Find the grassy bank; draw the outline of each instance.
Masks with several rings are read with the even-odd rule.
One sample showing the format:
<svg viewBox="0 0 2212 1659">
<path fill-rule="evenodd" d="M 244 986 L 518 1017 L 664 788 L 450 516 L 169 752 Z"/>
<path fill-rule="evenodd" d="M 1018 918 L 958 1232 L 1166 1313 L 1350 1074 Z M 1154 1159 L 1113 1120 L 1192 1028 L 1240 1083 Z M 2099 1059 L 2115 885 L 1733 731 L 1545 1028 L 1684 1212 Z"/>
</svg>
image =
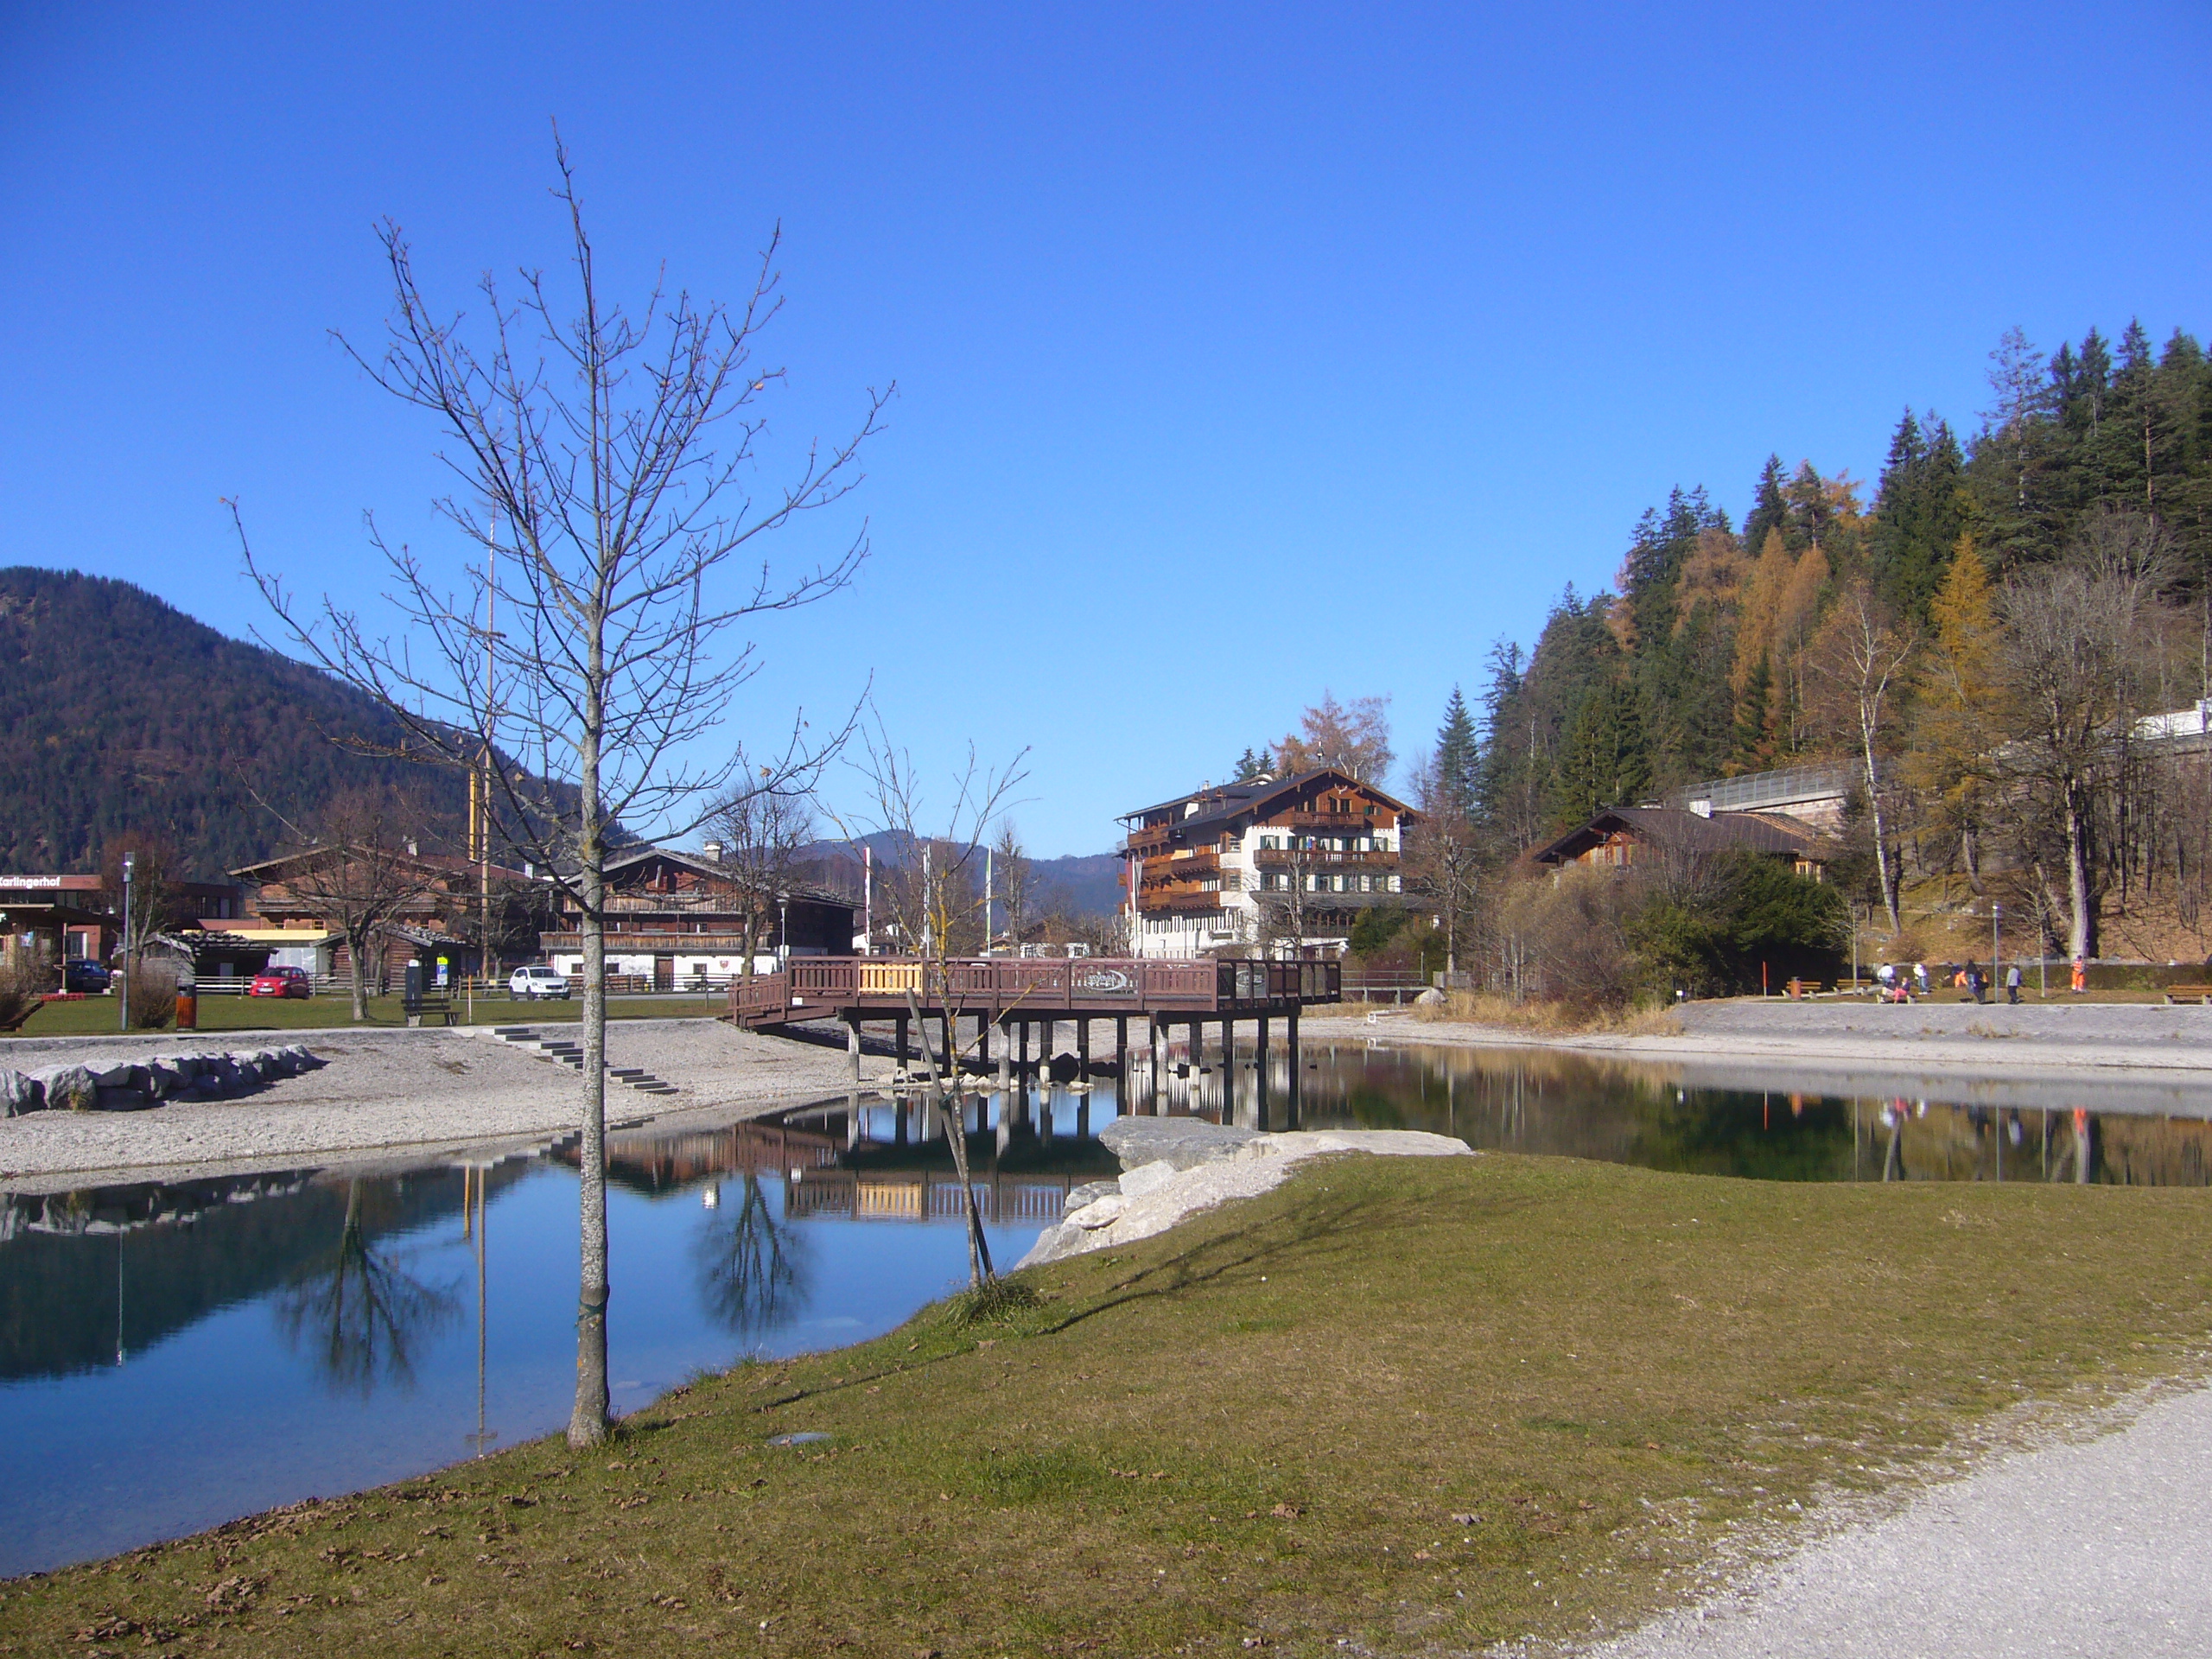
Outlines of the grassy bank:
<svg viewBox="0 0 2212 1659">
<path fill-rule="evenodd" d="M 201 1033 L 342 1027 L 401 1027 L 406 1023 L 399 996 L 371 998 L 366 1021 L 353 1021 L 350 1000 L 339 995 L 303 999 L 207 997 L 198 1002 L 198 1030 Z M 119 1034 L 118 1007 L 113 997 L 88 997 L 80 1001 L 45 1003 L 17 1033 L 0 1034 L 0 1045 L 11 1034 L 31 1038 Z M 519 1001 L 500 996 L 476 1000 L 473 1019 L 458 1001 L 453 1007 L 456 1025 L 549 1025 L 576 1021 L 581 1017 L 581 1000 Z M 726 998 L 708 1000 L 696 995 L 610 998 L 609 1018 L 709 1017 L 726 1011 Z M 163 1033 L 142 1033 L 154 1039 Z"/>
<path fill-rule="evenodd" d="M 1386 1653 L 1451 1649 L 1614 1624 L 1675 1595 L 1730 1522 L 1789 1517 L 1821 1485 L 1867 1486 L 2029 1398 L 2089 1400 L 2094 1390 L 2187 1367 L 2212 1321 L 2212 1192 L 2177 1190 L 1764 1185 L 1494 1154 L 1473 1160 L 1338 1160 L 1141 1248 L 1069 1262 L 1030 1277 L 1045 1300 L 1009 1325 L 962 1328 L 931 1316 L 883 1340 L 810 1360 L 745 1367 L 664 1399 L 594 1458 L 544 1441 L 355 1498 L 309 1504 L 104 1564 L 0 1586 L 0 1650 L 363 1654 L 727 1651 L 776 1655 L 1336 1653 L 1340 1637 Z M 805 1429 L 832 1435 L 824 1445 L 771 1449 L 766 1437 Z"/>
</svg>

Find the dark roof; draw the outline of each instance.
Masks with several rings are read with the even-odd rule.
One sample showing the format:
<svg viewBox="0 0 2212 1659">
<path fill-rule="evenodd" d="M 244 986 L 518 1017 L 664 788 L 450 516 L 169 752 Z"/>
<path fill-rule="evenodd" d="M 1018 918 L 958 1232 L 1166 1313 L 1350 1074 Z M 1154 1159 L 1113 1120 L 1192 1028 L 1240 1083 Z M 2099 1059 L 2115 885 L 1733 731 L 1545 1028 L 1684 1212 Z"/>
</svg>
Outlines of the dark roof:
<svg viewBox="0 0 2212 1659">
<path fill-rule="evenodd" d="M 734 882 L 734 874 L 726 866 L 697 852 L 646 845 L 607 861 L 603 872 L 609 877 L 654 858 L 661 858 L 703 875 Z M 780 885 L 779 891 L 785 898 L 852 910 L 859 908 L 863 901 L 860 897 L 817 882 L 792 880 Z"/>
<path fill-rule="evenodd" d="M 1228 785 L 1122 815 L 1124 822 L 1201 798 L 1213 804 L 1198 813 L 1176 820 L 1164 827 L 1179 830 L 1200 830 L 1225 823 L 1247 812 L 1260 813 L 1271 803 L 1283 795 L 1304 791 L 1327 779 L 1370 793 L 1399 813 L 1412 815 L 1414 810 L 1372 784 L 1363 783 L 1335 768 L 1317 768 L 1288 779 Z"/>
<path fill-rule="evenodd" d="M 1650 807 L 1602 809 L 1594 817 L 1528 855 L 1533 861 L 1546 863 L 1567 862 L 1619 830 L 1627 830 L 1639 841 L 1669 849 L 1694 852 L 1717 852 L 1737 849 L 1777 855 L 1814 855 L 1821 850 L 1825 838 L 1804 822 L 1781 813 L 1719 812 L 1708 817 L 1681 809 Z"/>
</svg>

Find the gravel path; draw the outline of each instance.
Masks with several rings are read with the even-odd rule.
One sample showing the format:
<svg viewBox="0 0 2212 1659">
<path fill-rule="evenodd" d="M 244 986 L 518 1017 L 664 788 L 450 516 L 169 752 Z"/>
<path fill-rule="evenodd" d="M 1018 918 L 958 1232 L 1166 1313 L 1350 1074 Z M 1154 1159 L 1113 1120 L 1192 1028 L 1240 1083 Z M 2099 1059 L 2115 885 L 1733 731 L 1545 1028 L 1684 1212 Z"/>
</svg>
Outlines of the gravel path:
<svg viewBox="0 0 2212 1659">
<path fill-rule="evenodd" d="M 2126 1429 L 2088 1442 L 2051 1446 L 2002 1459 L 1961 1480 L 1931 1490 L 1898 1513 L 1808 1547 L 1728 1598 L 1668 1616 L 1641 1631 L 1590 1650 L 1595 1659 L 1744 1659 L 1819 1655 L 1829 1659 L 1919 1659 L 1926 1656 L 2196 1656 L 2212 1651 L 2212 1391 L 2195 1391 L 2153 1403 Z"/>
<path fill-rule="evenodd" d="M 271 1084 L 251 1096 L 220 1102 L 181 1102 L 137 1112 L 41 1112 L 0 1122 L 0 1177 L 19 1190 L 112 1178 L 143 1179 L 153 1167 L 169 1178 L 281 1166 L 296 1160 L 562 1132 L 576 1122 L 579 1084 L 572 1070 L 493 1039 L 486 1028 L 283 1033 L 328 1063 L 321 1070 Z M 710 1109 L 770 1109 L 842 1093 L 849 1086 L 848 1058 L 838 1049 L 741 1030 L 708 1019 L 612 1021 L 607 1039 L 611 1065 L 643 1067 L 677 1087 L 677 1093 L 649 1097 L 609 1082 L 607 1110 L 612 1122 Z M 58 1039 L 10 1046 L 3 1055 L 19 1068 L 83 1059 L 103 1065 L 158 1052 L 213 1052 L 263 1039 L 232 1038 L 197 1042 L 171 1039 Z M 888 1065 L 873 1057 L 863 1061 L 863 1080 L 871 1085 L 888 1077 Z M 574 1034 L 575 1027 L 545 1026 L 546 1033 Z"/>
<path fill-rule="evenodd" d="M 2100 1109 L 2205 1116 L 2212 1105 L 2212 1008 L 2097 1004 L 1995 1007 L 1937 1001 L 1892 1007 L 1866 1002 L 1801 1003 L 1751 1000 L 1690 1004 L 1680 1012 L 1681 1035 L 1590 1034 L 1556 1037 L 1451 1021 L 1425 1022 L 1391 1010 L 1375 1019 L 1316 1017 L 1301 1022 L 1306 1039 L 1491 1048 L 1536 1048 L 1586 1054 L 1593 1058 L 1671 1064 L 1689 1086 L 1801 1086 L 1836 1093 L 1959 1094 L 1960 1084 L 1986 1104 L 2051 1103 L 2054 1090 L 2063 1091 L 2065 1103 Z"/>
</svg>

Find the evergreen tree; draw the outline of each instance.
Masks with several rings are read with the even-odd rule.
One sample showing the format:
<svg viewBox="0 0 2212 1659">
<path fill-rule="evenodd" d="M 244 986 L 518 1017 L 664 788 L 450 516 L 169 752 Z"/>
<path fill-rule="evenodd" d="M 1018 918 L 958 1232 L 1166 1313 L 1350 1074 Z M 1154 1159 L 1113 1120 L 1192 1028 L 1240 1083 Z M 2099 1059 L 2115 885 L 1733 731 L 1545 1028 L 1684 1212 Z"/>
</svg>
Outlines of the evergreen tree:
<svg viewBox="0 0 2212 1659">
<path fill-rule="evenodd" d="M 1754 491 L 1754 504 L 1745 520 L 1742 538 L 1745 550 L 1755 556 L 1764 550 L 1768 536 L 1787 530 L 1790 518 L 1790 508 L 1784 493 L 1786 474 L 1778 455 L 1770 453 Z"/>
<path fill-rule="evenodd" d="M 1930 413 L 1924 428 L 1908 408 L 1896 429 L 1881 480 L 1869 543 L 1877 592 L 1901 616 L 1924 618 L 1928 600 L 1940 583 L 1955 541 L 1967 527 L 1971 500 L 1962 487 L 1965 459 L 1948 424 Z"/>
<path fill-rule="evenodd" d="M 1554 781 L 1551 806 L 1553 828 L 1564 829 L 1587 819 L 1603 807 L 1634 804 L 1644 791 L 1649 773 L 1646 746 L 1633 690 L 1619 678 L 1586 687 L 1573 714 Z"/>
<path fill-rule="evenodd" d="M 1477 728 L 1459 687 L 1455 685 L 1439 732 L 1433 761 L 1437 803 L 1443 810 L 1461 819 L 1471 819 L 1475 816 L 1481 784 L 1481 753 Z"/>
</svg>

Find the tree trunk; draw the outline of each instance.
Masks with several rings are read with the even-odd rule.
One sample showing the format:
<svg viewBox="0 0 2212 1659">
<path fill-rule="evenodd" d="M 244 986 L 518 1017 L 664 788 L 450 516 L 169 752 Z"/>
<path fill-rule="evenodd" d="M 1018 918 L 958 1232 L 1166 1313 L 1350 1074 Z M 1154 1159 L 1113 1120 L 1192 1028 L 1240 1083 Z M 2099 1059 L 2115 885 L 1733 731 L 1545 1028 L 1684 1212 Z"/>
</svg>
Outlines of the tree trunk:
<svg viewBox="0 0 2212 1659">
<path fill-rule="evenodd" d="M 583 1449 L 603 1442 L 609 1426 L 607 1308 L 609 1295 L 605 1173 L 605 1077 L 606 985 L 604 850 L 599 775 L 601 729 L 596 696 L 586 719 L 580 766 L 581 825 L 579 871 L 582 910 L 583 1027 L 582 1104 L 579 1163 L 581 1256 L 576 1395 L 567 1437 L 571 1446 Z M 596 694 L 604 686 L 599 639 L 594 636 L 588 682 Z"/>
<path fill-rule="evenodd" d="M 1886 827 L 1882 810 L 1873 722 L 1862 714 L 1863 753 L 1879 887 L 1891 937 L 1902 931 L 1896 880 L 1886 838 Z"/>
<path fill-rule="evenodd" d="M 365 974 L 366 940 L 349 933 L 347 937 L 352 999 L 352 1017 L 356 1023 L 366 1022 L 367 1015 L 367 996 Z"/>
<path fill-rule="evenodd" d="M 1980 839 L 1977 830 L 1971 824 L 1961 830 L 1960 835 L 1960 851 L 1962 864 L 1972 890 L 1978 897 L 1986 892 L 1980 865 Z"/>
<path fill-rule="evenodd" d="M 2078 786 L 2070 783 L 2064 791 L 2069 917 L 2069 954 L 2086 961 L 2094 957 L 2097 949 L 2095 900 L 2091 877 L 2088 806 Z"/>
</svg>

